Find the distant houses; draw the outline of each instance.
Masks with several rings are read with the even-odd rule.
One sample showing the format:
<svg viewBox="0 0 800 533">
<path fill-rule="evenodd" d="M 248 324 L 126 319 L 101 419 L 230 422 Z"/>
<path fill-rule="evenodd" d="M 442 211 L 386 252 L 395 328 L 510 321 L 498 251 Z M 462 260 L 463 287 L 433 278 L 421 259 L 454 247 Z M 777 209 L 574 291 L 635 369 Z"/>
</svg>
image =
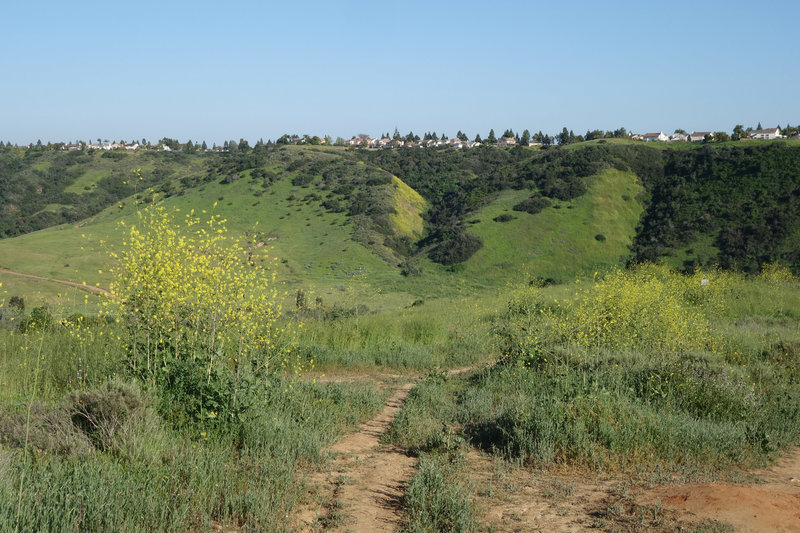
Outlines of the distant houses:
<svg viewBox="0 0 800 533">
<path fill-rule="evenodd" d="M 777 127 L 775 128 L 760 129 L 750 132 L 749 137 L 750 139 L 763 140 L 769 140 L 776 139 L 781 137 L 781 129 Z"/>
<path fill-rule="evenodd" d="M 696 132 L 694 131 L 688 135 L 688 140 L 691 142 L 702 142 L 706 140 L 706 137 L 712 137 L 713 133 L 709 131 Z"/>
<path fill-rule="evenodd" d="M 345 141 L 346 146 L 373 149 L 406 147 L 421 148 L 433 148 L 440 147 L 463 148 L 471 148 L 479 145 L 482 143 L 454 138 L 410 140 L 383 138 L 354 137 Z M 512 137 L 513 144 L 500 144 L 499 140 L 497 145 L 506 146 L 512 146 L 517 143 Z"/>
<path fill-rule="evenodd" d="M 667 135 L 662 132 L 641 134 L 632 133 L 628 136 L 630 140 L 639 140 L 647 142 L 667 142 L 685 141 L 697 143 L 716 138 L 715 133 L 710 131 L 693 131 L 687 135 L 680 130 L 671 135 Z M 741 139 L 766 140 L 770 140 L 784 138 L 779 127 L 771 128 L 753 130 L 747 132 L 747 136 Z"/>
<path fill-rule="evenodd" d="M 664 142 L 669 140 L 669 137 L 662 132 L 656 133 L 647 133 L 642 136 L 642 140 L 646 142 L 654 142 L 659 141 Z"/>
<path fill-rule="evenodd" d="M 497 140 L 497 146 L 516 146 L 517 144 L 517 140 L 513 137 L 501 137 L 501 138 Z"/>
</svg>

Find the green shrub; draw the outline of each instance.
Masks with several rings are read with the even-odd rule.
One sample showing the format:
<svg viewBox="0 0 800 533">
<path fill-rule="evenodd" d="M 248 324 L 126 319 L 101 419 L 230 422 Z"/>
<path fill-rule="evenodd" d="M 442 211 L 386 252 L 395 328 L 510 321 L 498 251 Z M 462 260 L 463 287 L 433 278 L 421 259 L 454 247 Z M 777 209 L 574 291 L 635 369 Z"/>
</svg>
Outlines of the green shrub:
<svg viewBox="0 0 800 533">
<path fill-rule="evenodd" d="M 408 486 L 402 502 L 408 516 L 408 524 L 405 530 L 410 533 L 437 533 L 441 532 L 464 533 L 477 530 L 476 513 L 470 501 L 470 494 L 464 484 L 458 481 L 462 477 L 462 473 L 457 471 L 443 457 L 425 458 L 420 459 L 418 471 Z"/>
<path fill-rule="evenodd" d="M 508 213 L 504 213 L 494 218 L 493 220 L 501 223 L 508 222 L 515 219 L 516 217 Z"/>
<path fill-rule="evenodd" d="M 551 205 L 551 201 L 547 198 L 537 195 L 535 195 L 517 204 L 513 208 L 515 211 L 526 212 L 530 214 L 536 214 L 540 212 Z"/>
</svg>

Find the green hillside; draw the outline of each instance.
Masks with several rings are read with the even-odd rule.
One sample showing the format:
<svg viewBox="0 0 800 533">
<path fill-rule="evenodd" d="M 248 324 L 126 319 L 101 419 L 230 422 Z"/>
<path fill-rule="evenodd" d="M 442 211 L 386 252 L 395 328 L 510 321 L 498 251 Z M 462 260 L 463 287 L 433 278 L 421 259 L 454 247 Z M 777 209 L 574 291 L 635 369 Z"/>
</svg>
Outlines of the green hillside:
<svg viewBox="0 0 800 533">
<path fill-rule="evenodd" d="M 230 231 L 279 259 L 276 268 L 289 302 L 299 287 L 329 302 L 368 299 L 374 308 L 406 306 L 420 298 L 452 295 L 454 287 L 474 291 L 539 280 L 563 282 L 635 260 L 662 261 L 684 268 L 717 264 L 754 270 L 764 263 L 778 261 L 797 267 L 798 254 L 791 243 L 800 232 L 800 215 L 795 208 L 800 172 L 800 147 L 792 143 L 747 143 L 654 149 L 642 143 L 599 141 L 548 149 L 401 150 L 363 151 L 295 146 L 260 145 L 248 152 L 235 154 L 95 153 L 4 152 L 4 175 L 15 165 L 21 171 L 0 184 L 5 211 L 29 212 L 28 225 L 93 209 L 91 216 L 0 240 L 0 268 L 103 287 L 109 285 L 108 251 L 121 245 L 120 222 L 134 223 L 136 210 L 150 201 L 154 189 L 169 209 L 214 213 L 227 219 Z M 39 294 L 40 301 L 58 302 L 69 287 L 0 274 L 5 290 Z M 46 174 L 58 178 L 52 187 L 62 191 L 40 200 L 37 186 Z M 14 232 L 29 227 L 18 223 Z"/>
<path fill-rule="evenodd" d="M 611 170 L 587 179 L 588 189 L 586 194 L 567 202 L 558 202 L 534 215 L 513 210 L 513 207 L 530 196 L 528 191 L 508 190 L 502 192 L 495 201 L 475 213 L 470 221 L 470 231 L 483 239 L 484 245 L 465 265 L 464 274 L 489 280 L 505 277 L 520 279 L 552 278 L 561 281 L 568 281 L 569 276 L 623 265 L 627 258 L 632 238 L 642 210 L 641 204 L 635 199 L 643 189 L 633 173 Z M 509 215 L 514 218 L 502 222 Z"/>
<path fill-rule="evenodd" d="M 162 188 L 166 182 L 189 183 L 205 173 L 207 162 L 217 156 L 203 153 L 188 154 L 156 151 L 76 151 L 66 152 L 37 149 L 22 150 L 7 148 L 0 152 L 0 237 L 14 236 L 62 223 L 76 222 L 92 215 L 113 203 L 149 187 Z M 141 180 L 135 177 L 136 169 Z"/>
</svg>

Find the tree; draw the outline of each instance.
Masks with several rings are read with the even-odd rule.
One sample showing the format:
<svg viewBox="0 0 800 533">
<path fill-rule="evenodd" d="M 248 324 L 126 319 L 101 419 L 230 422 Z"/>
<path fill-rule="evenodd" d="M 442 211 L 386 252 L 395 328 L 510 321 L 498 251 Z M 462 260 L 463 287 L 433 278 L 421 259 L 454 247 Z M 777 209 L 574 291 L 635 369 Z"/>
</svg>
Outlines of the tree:
<svg viewBox="0 0 800 533">
<path fill-rule="evenodd" d="M 556 142 L 560 145 L 564 145 L 569 144 L 570 140 L 570 134 L 569 130 L 564 126 L 562 130 L 556 137 Z"/>
<path fill-rule="evenodd" d="M 584 137 L 586 141 L 588 141 L 605 137 L 605 133 L 601 130 L 591 130 L 590 132 L 588 129 Z"/>
<path fill-rule="evenodd" d="M 480 135 L 478 134 L 476 134 L 474 141 L 474 142 L 478 143 L 482 143 L 482 140 Z"/>
<path fill-rule="evenodd" d="M 746 132 L 745 134 L 744 126 L 740 124 L 738 124 L 734 126 L 732 134 L 732 139 L 737 141 L 742 139 L 746 137 Z"/>
<path fill-rule="evenodd" d="M 468 139 L 467 135 L 460 130 L 457 133 L 457 138 L 462 141 L 467 141 Z"/>
<path fill-rule="evenodd" d="M 678 128 L 679 129 L 675 129 L 674 132 L 676 134 L 686 134 L 686 131 L 684 129 Z"/>
<path fill-rule="evenodd" d="M 756 129 L 758 130 L 762 130 L 763 129 L 761 124 L 759 121 Z"/>
<path fill-rule="evenodd" d="M 490 129 L 489 135 L 488 136 L 486 140 L 486 144 L 488 144 L 492 145 L 496 144 L 497 140 L 493 129 Z"/>
<path fill-rule="evenodd" d="M 731 139 L 729 135 L 726 132 L 718 131 L 713 133 L 713 140 L 716 142 L 723 142 L 728 141 Z"/>
<path fill-rule="evenodd" d="M 206 143 L 207 142 L 203 141 L 201 147 L 201 148 L 203 151 L 207 151 L 208 148 Z"/>
<path fill-rule="evenodd" d="M 530 133 L 528 129 L 525 129 L 522 134 L 520 141 L 522 145 L 526 146 L 529 144 L 530 140 Z"/>
</svg>

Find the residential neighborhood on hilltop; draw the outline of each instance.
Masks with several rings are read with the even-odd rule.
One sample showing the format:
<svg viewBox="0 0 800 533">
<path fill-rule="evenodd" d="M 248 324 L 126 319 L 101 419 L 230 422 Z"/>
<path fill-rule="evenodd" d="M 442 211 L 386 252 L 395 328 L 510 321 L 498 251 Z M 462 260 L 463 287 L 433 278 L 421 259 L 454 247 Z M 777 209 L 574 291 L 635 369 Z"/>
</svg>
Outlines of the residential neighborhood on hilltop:
<svg viewBox="0 0 800 533">
<path fill-rule="evenodd" d="M 800 136 L 800 127 L 787 125 L 783 131 L 780 127 L 770 128 L 761 128 L 760 123 L 757 129 L 736 125 L 731 136 L 727 132 L 698 131 L 686 132 L 680 129 L 669 135 L 661 131 L 641 134 L 626 131 L 624 127 L 614 131 L 588 130 L 585 135 L 576 135 L 565 127 L 559 135 L 551 136 L 539 132 L 532 135 L 526 130 L 520 135 L 508 129 L 500 138 L 495 138 L 493 129 L 484 141 L 478 134 L 472 142 L 461 132 L 454 138 L 427 133 L 421 138 L 411 132 L 403 137 L 397 133 L 374 138 L 363 134 L 356 135 L 348 139 L 303 135 L 282 135 L 274 143 L 280 145 L 326 145 L 367 149 L 416 148 L 472 148 L 485 144 L 503 147 L 525 146 L 534 147 L 556 144 L 560 145 L 604 138 L 617 138 L 647 142 L 713 142 L 757 140 L 770 140 Z M 66 151 L 85 150 L 148 150 L 177 151 L 196 150 L 208 152 L 228 153 L 232 144 L 238 149 L 250 147 L 244 139 L 227 141 L 222 145 L 208 147 L 206 143 L 181 143 L 174 139 L 164 138 L 153 144 L 145 140 L 131 142 L 102 140 L 98 138 L 96 142 L 50 143 L 46 145 L 49 149 Z M 21 146 L 0 142 L 0 148 L 5 146 L 23 148 L 46 146 L 39 142 Z"/>
</svg>

